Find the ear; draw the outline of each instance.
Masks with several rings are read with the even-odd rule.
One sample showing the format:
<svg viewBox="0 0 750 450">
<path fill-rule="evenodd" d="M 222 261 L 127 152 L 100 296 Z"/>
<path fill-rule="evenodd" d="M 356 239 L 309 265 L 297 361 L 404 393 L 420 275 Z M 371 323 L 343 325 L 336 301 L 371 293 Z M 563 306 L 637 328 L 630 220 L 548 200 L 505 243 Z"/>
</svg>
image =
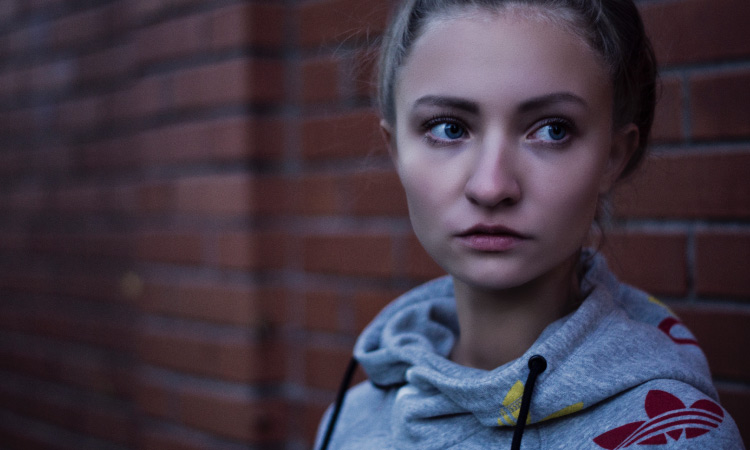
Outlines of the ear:
<svg viewBox="0 0 750 450">
<path fill-rule="evenodd" d="M 637 148 L 639 141 L 639 129 L 635 124 L 629 123 L 614 132 L 608 160 L 606 168 L 600 188 L 601 193 L 609 192 L 625 168 L 631 157 Z"/>
<path fill-rule="evenodd" d="M 394 133 L 392 127 L 385 119 L 381 119 L 380 124 L 380 131 L 383 138 L 387 147 L 390 157 L 395 160 L 396 156 L 396 151 L 394 139 L 395 138 Z"/>
</svg>

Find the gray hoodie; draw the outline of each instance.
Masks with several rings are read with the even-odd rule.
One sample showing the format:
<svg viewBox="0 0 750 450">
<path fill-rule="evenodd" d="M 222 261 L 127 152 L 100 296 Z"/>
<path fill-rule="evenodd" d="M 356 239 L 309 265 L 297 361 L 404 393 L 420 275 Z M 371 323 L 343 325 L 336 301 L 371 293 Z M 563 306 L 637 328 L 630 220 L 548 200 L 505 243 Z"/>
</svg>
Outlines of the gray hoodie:
<svg viewBox="0 0 750 450">
<path fill-rule="evenodd" d="M 464 367 L 447 359 L 459 332 L 451 277 L 443 277 L 416 288 L 389 304 L 362 333 L 353 352 L 370 379 L 348 391 L 330 443 L 329 449 L 510 449 L 532 355 L 542 355 L 548 366 L 534 382 L 527 423 L 522 438 L 521 449 L 615 449 L 645 446 L 656 450 L 679 449 L 744 449 L 736 424 L 719 404 L 705 357 L 691 334 L 671 311 L 656 299 L 618 281 L 608 269 L 602 256 L 594 255 L 580 286 L 589 295 L 575 312 L 549 325 L 523 356 L 491 371 Z M 321 423 L 318 444 L 331 415 L 330 409 Z"/>
</svg>

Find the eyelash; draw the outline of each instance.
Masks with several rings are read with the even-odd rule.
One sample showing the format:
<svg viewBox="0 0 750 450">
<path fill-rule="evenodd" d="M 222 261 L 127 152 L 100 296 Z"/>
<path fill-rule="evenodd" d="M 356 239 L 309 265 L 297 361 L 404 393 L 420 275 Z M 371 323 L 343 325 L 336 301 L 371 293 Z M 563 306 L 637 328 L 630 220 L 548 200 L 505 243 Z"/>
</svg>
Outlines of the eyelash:
<svg viewBox="0 0 750 450">
<path fill-rule="evenodd" d="M 437 138 L 431 133 L 432 128 L 438 125 L 445 124 L 454 124 L 462 128 L 465 133 L 469 133 L 469 129 L 461 119 L 451 115 L 435 115 L 422 124 L 422 128 L 424 135 L 424 139 L 434 146 L 446 146 L 454 144 L 461 139 L 451 140 L 445 140 Z M 543 145 L 558 147 L 568 144 L 573 135 L 576 134 L 576 128 L 573 122 L 562 117 L 548 118 L 536 123 L 531 132 L 527 134 L 527 139 L 532 139 L 531 137 L 546 127 L 551 126 L 562 126 L 566 133 L 563 139 L 556 141 L 543 141 Z"/>
<path fill-rule="evenodd" d="M 432 145 L 437 146 L 447 146 L 453 144 L 460 139 L 452 140 L 443 140 L 435 137 L 431 132 L 432 128 L 438 125 L 445 124 L 454 124 L 462 128 L 465 133 L 469 133 L 469 129 L 462 120 L 457 117 L 450 115 L 435 115 L 422 124 L 422 128 L 424 135 L 424 139 Z"/>
</svg>

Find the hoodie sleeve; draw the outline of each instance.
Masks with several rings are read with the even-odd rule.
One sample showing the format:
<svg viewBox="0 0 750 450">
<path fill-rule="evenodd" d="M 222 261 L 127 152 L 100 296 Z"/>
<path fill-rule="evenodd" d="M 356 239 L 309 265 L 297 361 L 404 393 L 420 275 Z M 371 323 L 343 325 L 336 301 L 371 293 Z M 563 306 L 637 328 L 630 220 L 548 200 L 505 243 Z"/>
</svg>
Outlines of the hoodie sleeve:
<svg viewBox="0 0 750 450">
<path fill-rule="evenodd" d="M 744 445 L 736 424 L 727 411 L 707 395 L 684 383 L 671 380 L 654 380 L 613 399 L 602 406 L 602 410 L 592 422 L 594 434 L 593 439 L 594 447 L 611 450 L 637 445 L 653 446 L 654 450 L 702 449 L 745 450 Z"/>
</svg>

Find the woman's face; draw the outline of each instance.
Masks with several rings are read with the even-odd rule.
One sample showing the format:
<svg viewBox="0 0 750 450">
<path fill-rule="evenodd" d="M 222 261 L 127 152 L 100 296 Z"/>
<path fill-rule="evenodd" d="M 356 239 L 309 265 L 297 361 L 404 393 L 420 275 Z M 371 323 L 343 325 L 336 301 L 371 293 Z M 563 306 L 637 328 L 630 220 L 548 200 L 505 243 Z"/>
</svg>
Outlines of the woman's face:
<svg viewBox="0 0 750 450">
<path fill-rule="evenodd" d="M 476 288 L 495 290 L 521 286 L 571 262 L 590 230 L 600 195 L 610 189 L 638 136 L 632 125 L 613 133 L 612 123 L 612 89 L 608 74 L 593 51 L 572 32 L 532 14 L 500 13 L 476 13 L 432 21 L 415 43 L 396 83 L 396 126 L 383 125 L 392 145 L 391 151 L 407 197 L 411 221 L 417 237 L 434 260 L 457 279 Z"/>
</svg>

